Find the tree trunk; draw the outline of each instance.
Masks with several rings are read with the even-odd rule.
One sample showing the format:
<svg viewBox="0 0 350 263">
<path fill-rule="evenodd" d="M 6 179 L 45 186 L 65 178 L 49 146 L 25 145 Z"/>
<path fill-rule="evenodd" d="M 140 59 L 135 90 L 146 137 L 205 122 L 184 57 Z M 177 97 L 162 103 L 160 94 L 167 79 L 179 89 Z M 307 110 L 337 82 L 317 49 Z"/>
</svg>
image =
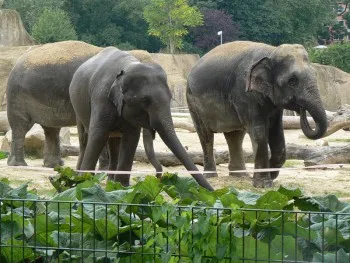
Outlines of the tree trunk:
<svg viewBox="0 0 350 263">
<path fill-rule="evenodd" d="M 341 129 L 350 129 L 350 105 L 344 104 L 337 112 L 326 111 L 327 118 L 328 122 L 328 128 L 326 133 L 324 137 L 328 136 L 332 134 Z M 191 132 L 196 132 L 189 114 L 183 113 L 173 113 L 172 116 L 173 116 L 175 128 L 185 129 Z M 300 129 L 300 116 L 283 116 L 283 123 L 284 129 Z M 308 121 L 311 127 L 311 128 L 315 128 L 315 124 L 312 118 L 308 117 Z"/>
<path fill-rule="evenodd" d="M 287 159 L 305 160 L 304 161 L 305 166 L 319 165 L 322 164 L 350 163 L 350 146 L 302 146 L 294 144 L 287 144 Z M 164 167 L 182 165 L 180 161 L 170 152 L 157 152 L 156 157 Z M 61 150 L 62 156 L 79 156 L 79 147 L 67 145 L 62 145 Z M 215 151 L 216 164 L 229 163 L 229 152 L 225 149 L 220 151 Z M 203 165 L 203 155 L 202 151 L 192 151 L 187 153 L 196 165 Z M 149 163 L 149 161 L 144 151 L 144 150 L 137 149 L 135 156 L 135 161 Z M 244 151 L 245 162 L 254 163 L 254 156 L 252 151 Z"/>
</svg>

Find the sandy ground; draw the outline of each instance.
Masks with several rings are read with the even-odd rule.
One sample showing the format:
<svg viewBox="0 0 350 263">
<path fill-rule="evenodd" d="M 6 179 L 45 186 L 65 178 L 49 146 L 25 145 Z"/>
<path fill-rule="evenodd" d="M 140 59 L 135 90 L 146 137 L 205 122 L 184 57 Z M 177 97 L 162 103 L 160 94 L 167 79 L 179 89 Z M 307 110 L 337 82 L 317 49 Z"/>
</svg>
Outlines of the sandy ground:
<svg viewBox="0 0 350 263">
<path fill-rule="evenodd" d="M 302 169 L 304 166 L 302 160 L 288 160 L 284 166 L 289 169 L 281 171 L 279 176 L 274 182 L 273 189 L 277 189 L 281 185 L 291 187 L 298 187 L 302 189 L 305 194 L 312 195 L 334 194 L 346 201 L 350 201 L 350 169 L 343 168 L 335 169 L 316 169 L 308 170 Z M 14 186 L 25 182 L 29 182 L 29 187 L 37 189 L 41 193 L 48 196 L 55 193 L 47 177 L 56 173 L 50 169 L 42 167 L 42 159 L 31 159 L 27 158 L 28 168 L 14 167 L 8 167 L 5 160 L 0 160 L 0 177 L 8 177 Z M 219 176 L 215 178 L 207 178 L 216 190 L 217 189 L 229 186 L 233 186 L 237 189 L 262 192 L 267 189 L 256 189 L 252 187 L 251 176 L 246 178 L 237 178 L 228 175 L 228 171 L 227 164 L 222 164 L 217 166 Z M 201 150 L 201 148 L 198 137 L 196 133 L 192 133 L 178 129 L 177 133 L 182 144 L 188 147 L 188 151 L 195 150 Z M 316 145 L 316 142 L 305 138 L 300 130 L 285 130 L 286 143 L 293 143 L 303 145 Z M 350 133 L 341 130 L 326 138 L 330 146 L 336 146 L 345 145 L 350 142 Z M 131 177 L 143 176 L 145 171 L 149 171 L 150 175 L 154 170 L 150 164 L 135 162 L 132 170 L 141 174 L 135 174 Z M 215 150 L 227 149 L 226 142 L 222 134 L 215 134 Z M 177 172 L 182 176 L 189 176 L 183 166 L 175 166 L 173 167 L 164 167 L 164 171 Z M 155 151 L 169 151 L 162 141 L 157 137 L 155 143 Z M 78 157 L 71 156 L 64 159 L 65 165 L 74 168 Z M 77 139 L 75 135 L 76 130 L 72 129 L 71 141 L 73 145 L 77 145 Z M 248 150 L 251 146 L 249 136 L 246 136 L 244 143 L 244 148 Z M 247 168 L 252 168 L 254 164 L 248 163 Z M 199 170 L 204 168 L 198 165 Z M 143 147 L 141 142 L 138 147 Z"/>
</svg>

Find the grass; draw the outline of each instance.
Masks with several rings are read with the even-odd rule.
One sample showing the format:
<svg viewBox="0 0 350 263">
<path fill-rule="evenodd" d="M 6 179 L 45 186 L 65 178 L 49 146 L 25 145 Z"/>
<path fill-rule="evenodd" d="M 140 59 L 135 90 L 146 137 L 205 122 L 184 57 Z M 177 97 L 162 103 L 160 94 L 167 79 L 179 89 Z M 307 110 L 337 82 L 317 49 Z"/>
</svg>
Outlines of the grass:
<svg viewBox="0 0 350 263">
<path fill-rule="evenodd" d="M 301 165 L 304 165 L 304 161 L 303 160 L 289 159 L 291 160 L 286 160 L 285 165 L 284 163 L 283 168 L 290 168 L 297 167 Z"/>
<path fill-rule="evenodd" d="M 328 138 L 327 140 L 330 142 L 344 142 L 345 143 L 350 142 L 350 138 Z"/>
</svg>

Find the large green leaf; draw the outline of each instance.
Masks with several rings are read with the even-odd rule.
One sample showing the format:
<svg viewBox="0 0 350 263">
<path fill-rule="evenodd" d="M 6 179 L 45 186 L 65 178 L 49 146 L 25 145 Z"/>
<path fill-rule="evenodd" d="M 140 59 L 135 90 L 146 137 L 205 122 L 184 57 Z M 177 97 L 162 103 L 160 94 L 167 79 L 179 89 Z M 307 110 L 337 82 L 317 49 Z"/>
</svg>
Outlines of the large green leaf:
<svg viewBox="0 0 350 263">
<path fill-rule="evenodd" d="M 27 246 L 26 242 L 14 239 L 10 239 L 12 240 L 8 240 L 5 244 L 8 246 L 1 248 L 1 255 L 7 260 L 3 263 L 10 263 L 25 262 L 34 258 L 34 255 L 32 249 L 25 247 Z"/>
</svg>

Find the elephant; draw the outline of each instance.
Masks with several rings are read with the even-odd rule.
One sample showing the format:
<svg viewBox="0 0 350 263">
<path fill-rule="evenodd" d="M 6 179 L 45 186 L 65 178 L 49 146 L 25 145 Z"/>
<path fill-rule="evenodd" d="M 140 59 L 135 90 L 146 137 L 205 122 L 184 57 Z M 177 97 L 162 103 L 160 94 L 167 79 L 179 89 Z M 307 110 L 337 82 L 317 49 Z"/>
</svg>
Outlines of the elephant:
<svg viewBox="0 0 350 263">
<path fill-rule="evenodd" d="M 176 135 L 170 111 L 171 93 L 167 83 L 167 76 L 162 67 L 156 63 L 142 63 L 131 54 L 113 47 L 108 47 L 82 64 L 76 71 L 71 82 L 69 89 L 70 98 L 77 117 L 77 122 L 80 140 L 80 154 L 77 167 L 83 170 L 93 170 L 96 165 L 99 153 L 107 142 L 113 154 L 112 159 L 118 159 L 118 166 L 109 168 L 121 171 L 131 171 L 134 156 L 139 139 L 141 128 L 157 132 L 166 145 L 191 173 L 194 179 L 202 186 L 210 190 L 214 190 L 194 164 Z M 114 175 L 114 180 L 119 181 L 123 186 L 128 186 L 130 182 L 130 173 Z M 120 132 L 122 136 L 113 140 L 108 139 L 110 134 L 115 132 Z M 119 150 L 115 150 L 115 145 L 119 145 Z"/>
<path fill-rule="evenodd" d="M 87 60 L 103 49 L 80 41 L 63 41 L 31 48 L 20 57 L 17 61 L 9 76 L 7 87 L 7 111 L 9 123 L 12 130 L 12 140 L 10 152 L 7 162 L 9 166 L 14 166 L 27 165 L 24 158 L 24 141 L 25 135 L 36 122 L 43 127 L 46 139 L 45 143 L 44 166 L 49 167 L 53 167 L 64 164 L 60 156 L 60 149 L 59 132 L 61 127 L 72 126 L 76 126 L 76 118 L 74 110 L 69 97 L 69 86 L 74 73 L 79 66 Z M 153 136 L 150 131 L 143 130 L 144 142 L 146 153 L 150 161 L 156 169 L 158 175 L 163 169 L 155 156 L 153 146 Z M 106 169 L 108 166 L 108 156 L 105 151 L 102 159 L 100 157 L 100 169 Z M 130 52 L 145 57 L 141 51 L 136 50 Z"/>
<path fill-rule="evenodd" d="M 223 133 L 227 142 L 230 156 L 229 171 L 246 170 L 242 146 L 242 142 L 246 133 L 250 135 L 255 156 L 254 165 L 255 169 L 272 168 L 281 168 L 286 161 L 286 148 L 282 122 L 283 110 L 286 109 L 299 112 L 302 131 L 309 139 L 317 139 L 322 137 L 327 129 L 327 118 L 320 96 L 315 75 L 308 58 L 308 54 L 302 45 L 294 44 L 285 44 L 275 47 L 266 44 L 247 41 L 234 41 L 216 47 L 200 58 L 190 71 L 186 91 L 186 95 L 189 111 L 200 140 L 204 156 L 204 170 L 208 172 L 207 176 L 217 176 L 215 160 L 213 155 L 214 133 Z M 279 171 L 266 172 L 256 171 L 253 176 L 253 187 L 271 187 L 274 179 L 278 177 Z M 311 129 L 306 117 L 306 111 L 312 116 L 316 124 L 315 130 Z M 246 175 L 245 171 L 229 174 L 240 176 Z"/>
</svg>

